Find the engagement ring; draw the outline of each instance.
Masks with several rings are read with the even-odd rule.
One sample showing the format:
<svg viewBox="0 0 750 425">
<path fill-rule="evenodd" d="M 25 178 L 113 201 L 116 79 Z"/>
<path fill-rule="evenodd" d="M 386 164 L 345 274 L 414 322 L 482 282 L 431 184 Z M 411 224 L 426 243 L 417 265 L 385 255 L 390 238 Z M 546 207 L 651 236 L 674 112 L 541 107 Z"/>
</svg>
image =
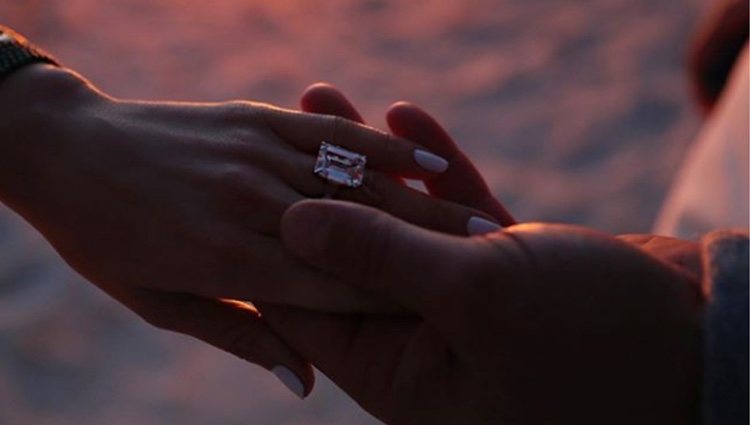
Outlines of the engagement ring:
<svg viewBox="0 0 750 425">
<path fill-rule="evenodd" d="M 352 188 L 356 188 L 362 185 L 364 175 L 366 160 L 366 156 L 348 150 L 339 146 L 334 145 L 324 141 L 321 144 L 314 169 L 314 173 L 330 182 Z"/>
</svg>

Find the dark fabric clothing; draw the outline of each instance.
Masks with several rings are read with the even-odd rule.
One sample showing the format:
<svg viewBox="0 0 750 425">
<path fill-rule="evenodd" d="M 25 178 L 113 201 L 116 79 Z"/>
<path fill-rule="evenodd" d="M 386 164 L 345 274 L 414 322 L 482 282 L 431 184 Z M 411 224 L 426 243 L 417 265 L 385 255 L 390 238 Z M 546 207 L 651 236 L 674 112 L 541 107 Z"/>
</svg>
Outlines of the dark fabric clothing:
<svg viewBox="0 0 750 425">
<path fill-rule="evenodd" d="M 750 317 L 748 312 L 749 298 L 749 246 L 747 234 L 733 231 L 718 231 L 708 235 L 703 239 L 704 285 L 708 298 L 705 321 L 704 405 L 703 407 L 704 425 L 746 425 L 750 423 L 748 394 L 749 374 L 748 366 L 750 359 L 748 350 Z"/>
</svg>

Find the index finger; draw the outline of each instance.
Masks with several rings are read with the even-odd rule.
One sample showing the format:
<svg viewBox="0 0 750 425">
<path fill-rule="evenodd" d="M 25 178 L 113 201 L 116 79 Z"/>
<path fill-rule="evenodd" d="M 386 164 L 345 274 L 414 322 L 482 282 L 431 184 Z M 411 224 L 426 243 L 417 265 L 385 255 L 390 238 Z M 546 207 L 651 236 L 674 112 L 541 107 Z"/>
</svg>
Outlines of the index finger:
<svg viewBox="0 0 750 425">
<path fill-rule="evenodd" d="M 322 142 L 328 142 L 367 157 L 368 167 L 387 173 L 415 179 L 428 179 L 447 170 L 449 165 L 447 160 L 426 150 L 419 145 L 408 140 L 338 116 L 307 113 L 268 107 L 261 113 L 273 131 L 280 137 L 302 151 L 313 155 L 317 153 Z"/>
<path fill-rule="evenodd" d="M 469 159 L 460 149 L 451 137 L 435 119 L 417 106 L 404 102 L 400 102 L 393 105 L 387 113 L 387 121 L 393 133 L 403 137 L 407 137 L 445 157 L 450 159 L 451 167 L 448 171 L 424 183 L 430 193 L 442 199 L 446 199 L 484 211 L 491 215 L 503 226 L 509 226 L 515 224 L 515 220 L 502 204 L 495 199 L 482 176 Z"/>
</svg>

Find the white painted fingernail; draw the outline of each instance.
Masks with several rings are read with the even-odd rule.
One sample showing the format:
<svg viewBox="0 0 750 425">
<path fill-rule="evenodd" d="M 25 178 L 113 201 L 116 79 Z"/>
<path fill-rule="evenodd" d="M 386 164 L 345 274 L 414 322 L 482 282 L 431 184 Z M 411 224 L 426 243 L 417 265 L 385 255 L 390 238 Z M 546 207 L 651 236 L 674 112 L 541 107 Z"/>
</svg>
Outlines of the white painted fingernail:
<svg viewBox="0 0 750 425">
<path fill-rule="evenodd" d="M 283 366 L 275 366 L 271 371 L 291 392 L 301 399 L 305 398 L 305 389 L 304 385 L 300 379 L 289 369 Z"/>
<path fill-rule="evenodd" d="M 467 225 L 467 230 L 468 234 L 472 236 L 477 235 L 481 235 L 494 232 L 503 228 L 498 224 L 483 218 L 476 216 L 470 218 Z"/>
<path fill-rule="evenodd" d="M 441 173 L 447 170 L 449 164 L 447 160 L 430 152 L 423 150 L 419 149 L 415 149 L 413 154 L 416 161 L 421 167 L 431 172 Z"/>
</svg>

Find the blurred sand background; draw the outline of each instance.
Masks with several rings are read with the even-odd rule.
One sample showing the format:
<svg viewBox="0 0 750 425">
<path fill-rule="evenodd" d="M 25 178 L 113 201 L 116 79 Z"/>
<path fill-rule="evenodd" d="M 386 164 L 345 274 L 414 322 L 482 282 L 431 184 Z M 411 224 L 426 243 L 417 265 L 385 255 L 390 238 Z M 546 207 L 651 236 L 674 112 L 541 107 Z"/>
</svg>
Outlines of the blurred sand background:
<svg viewBox="0 0 750 425">
<path fill-rule="evenodd" d="M 392 101 L 404 99 L 417 102 L 436 114 L 477 162 L 495 192 L 521 220 L 569 221 L 612 232 L 648 232 L 665 191 L 700 123 L 689 96 L 682 65 L 689 32 L 708 2 L 697 0 L 359 0 L 215 0 L 0 0 L 0 21 L 33 39 L 116 97 L 205 101 L 245 98 L 294 107 L 299 94 L 309 82 L 330 81 L 349 94 L 373 125 L 383 126 L 382 112 Z M 110 424 L 284 424 L 376 424 L 322 377 L 315 393 L 306 402 L 299 402 L 266 372 L 182 336 L 155 331 L 87 285 L 61 263 L 43 240 L 10 212 L 0 207 L 0 424 Z"/>
</svg>

